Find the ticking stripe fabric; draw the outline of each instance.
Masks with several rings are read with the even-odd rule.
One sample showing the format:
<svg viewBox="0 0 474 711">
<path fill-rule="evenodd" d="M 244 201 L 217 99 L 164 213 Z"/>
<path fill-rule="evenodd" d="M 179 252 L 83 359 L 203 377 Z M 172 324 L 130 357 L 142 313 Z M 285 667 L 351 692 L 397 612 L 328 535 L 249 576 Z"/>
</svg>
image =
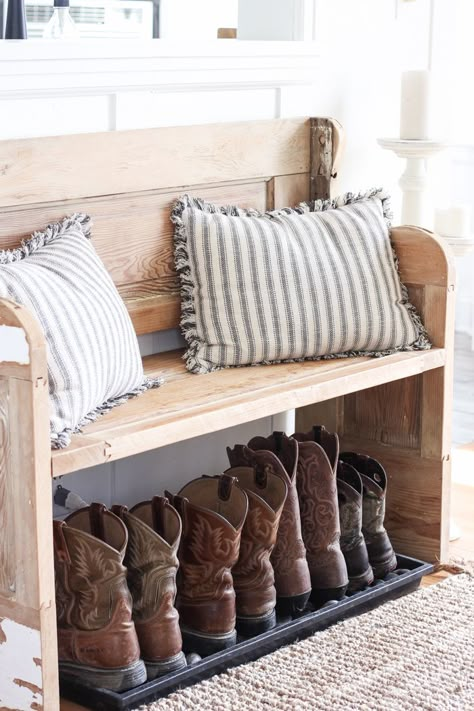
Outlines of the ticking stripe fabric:
<svg viewBox="0 0 474 711">
<path fill-rule="evenodd" d="M 175 261 L 181 281 L 182 311 L 181 326 L 188 345 L 185 357 L 188 369 L 195 373 L 203 373 L 224 367 L 314 358 L 359 355 L 384 355 L 395 351 L 430 347 L 427 335 L 400 281 L 389 235 L 389 197 L 381 190 L 373 190 L 364 194 L 354 195 L 350 193 L 331 201 L 320 201 L 266 213 L 232 207 L 219 207 L 185 195 L 175 203 L 172 216 L 175 227 Z"/>
<path fill-rule="evenodd" d="M 53 448 L 63 448 L 70 443 L 71 433 L 132 396 L 160 384 L 159 380 L 145 380 L 135 331 L 120 295 L 90 242 L 90 219 L 87 215 L 76 214 L 57 224 L 50 225 L 42 232 L 37 232 L 18 249 L 0 252 L 0 297 L 6 298 L 26 306 L 34 313 L 42 328 L 46 337 L 49 383 L 51 440 Z"/>
</svg>

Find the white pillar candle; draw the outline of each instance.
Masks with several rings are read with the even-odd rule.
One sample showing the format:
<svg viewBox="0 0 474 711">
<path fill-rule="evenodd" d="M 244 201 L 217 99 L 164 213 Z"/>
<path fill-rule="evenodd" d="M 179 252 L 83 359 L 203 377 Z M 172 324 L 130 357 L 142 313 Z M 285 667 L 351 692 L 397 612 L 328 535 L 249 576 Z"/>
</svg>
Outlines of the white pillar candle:
<svg viewBox="0 0 474 711">
<path fill-rule="evenodd" d="M 402 73 L 401 88 L 400 121 L 400 138 L 412 140 L 425 140 L 429 138 L 430 89 L 431 83 L 430 71 L 425 70 L 423 71 L 409 71 Z"/>
<path fill-rule="evenodd" d="M 435 231 L 441 235 L 451 237 L 465 238 L 470 236 L 471 216 L 471 210 L 469 206 L 465 205 L 459 205 L 444 209 L 436 209 L 435 214 Z"/>
</svg>

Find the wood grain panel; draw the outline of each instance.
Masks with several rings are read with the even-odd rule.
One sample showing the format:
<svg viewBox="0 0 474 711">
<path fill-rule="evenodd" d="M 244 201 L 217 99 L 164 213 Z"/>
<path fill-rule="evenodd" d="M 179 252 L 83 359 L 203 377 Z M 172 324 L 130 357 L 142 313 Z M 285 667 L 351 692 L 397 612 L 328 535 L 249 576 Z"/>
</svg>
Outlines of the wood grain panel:
<svg viewBox="0 0 474 711">
<path fill-rule="evenodd" d="M 359 437 L 343 437 L 341 443 L 342 449 L 359 451 L 370 455 L 379 460 L 387 471 L 388 483 L 386 506 L 386 526 L 395 549 L 401 553 L 434 562 L 443 555 L 442 540 L 442 526 L 441 505 L 443 493 L 444 462 L 434 459 L 421 457 L 411 450 L 386 446 L 369 440 L 364 440 L 363 435 Z"/>
<path fill-rule="evenodd" d="M 0 597 L 8 598 L 13 596 L 15 592 L 15 578 L 16 562 L 14 532 L 14 523 L 12 506 L 13 500 L 13 474 L 11 466 L 11 456 L 9 426 L 9 382 L 0 378 L 0 529 L 2 533 L 0 537 Z"/>
<path fill-rule="evenodd" d="M 420 412 L 421 392 L 421 376 L 416 376 L 354 393 L 345 397 L 344 408 L 344 435 L 353 436 L 363 433 L 364 438 L 388 445 L 416 449 L 420 447 L 420 430 L 421 416 Z"/>
<path fill-rule="evenodd" d="M 159 285 L 159 292 L 164 293 L 175 290 L 177 285 L 173 259 L 173 226 L 170 219 L 172 203 L 185 192 L 218 204 L 236 204 L 261 210 L 266 210 L 266 181 L 235 182 L 218 186 L 188 185 L 177 191 L 154 191 L 140 194 L 111 196 L 99 199 L 95 198 L 36 206 L 26 209 L 4 210 L 0 216 L 0 250 L 17 247 L 22 238 L 27 237 L 34 231 L 75 212 L 84 212 L 91 215 L 93 223 L 92 237 L 94 246 L 116 285 L 134 285 L 155 280 Z"/>
<path fill-rule="evenodd" d="M 113 132 L 6 141 L 0 142 L 0 206 L 22 205 L 143 191 L 197 184 L 210 184 L 243 178 L 248 179 L 309 172 L 309 118 L 284 119 Z"/>
<path fill-rule="evenodd" d="M 454 267 L 452 254 L 446 248 L 441 239 L 431 232 L 416 227 L 404 226 L 392 228 L 391 233 L 391 238 L 400 263 L 400 273 L 402 281 L 407 284 L 420 285 L 433 285 L 446 286 L 454 283 Z"/>
<path fill-rule="evenodd" d="M 256 182 L 237 182 L 216 186 L 189 186 L 177 192 L 154 191 L 147 193 L 87 199 L 80 202 L 57 203 L 20 210 L 4 210 L 0 218 L 0 249 L 16 247 L 22 238 L 51 222 L 78 211 L 90 213 L 93 220 L 93 243 L 126 304 L 138 335 L 176 327 L 179 323 L 180 302 L 178 281 L 174 266 L 173 247 L 173 226 L 170 220 L 171 207 L 175 199 L 185 192 L 218 204 L 235 204 L 264 211 L 267 207 L 267 181 L 261 180 Z M 289 176 L 295 183 L 294 196 L 300 194 L 302 182 L 298 176 Z"/>
</svg>

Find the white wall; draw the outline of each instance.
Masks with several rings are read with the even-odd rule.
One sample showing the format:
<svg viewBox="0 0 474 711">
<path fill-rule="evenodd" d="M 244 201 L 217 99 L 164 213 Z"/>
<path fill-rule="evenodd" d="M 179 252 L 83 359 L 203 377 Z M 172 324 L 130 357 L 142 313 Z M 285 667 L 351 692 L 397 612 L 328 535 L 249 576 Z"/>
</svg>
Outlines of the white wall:
<svg viewBox="0 0 474 711">
<path fill-rule="evenodd" d="M 167 125 L 302 115 L 327 115 L 336 117 L 345 126 L 347 138 L 345 157 L 338 176 L 338 191 L 355 190 L 383 184 L 393 192 L 395 207 L 399 204 L 397 182 L 402 167 L 397 158 L 377 147 L 376 136 L 398 135 L 399 70 L 407 65 L 408 56 L 421 63 L 428 50 L 426 18 L 427 2 L 397 3 L 392 0 L 317 0 L 315 18 L 316 46 L 297 43 L 238 43 L 231 41 L 209 42 L 204 45 L 160 43 L 152 48 L 107 43 L 62 47 L 40 44 L 16 45 L 0 56 L 0 71 L 4 72 L 0 88 L 0 138 L 125 129 Z M 167 488 L 175 492 L 189 477 L 220 472 L 226 465 L 225 446 L 247 441 L 253 434 L 270 432 L 275 425 L 274 417 L 68 476 L 61 483 L 89 500 L 130 504 Z M 175 332 L 141 338 L 143 354 L 174 347 L 179 337 Z M 418 41 L 409 48 L 399 40 L 403 23 L 411 27 L 408 5 L 417 5 Z M 120 57 L 126 48 L 130 55 L 126 60 Z"/>
</svg>

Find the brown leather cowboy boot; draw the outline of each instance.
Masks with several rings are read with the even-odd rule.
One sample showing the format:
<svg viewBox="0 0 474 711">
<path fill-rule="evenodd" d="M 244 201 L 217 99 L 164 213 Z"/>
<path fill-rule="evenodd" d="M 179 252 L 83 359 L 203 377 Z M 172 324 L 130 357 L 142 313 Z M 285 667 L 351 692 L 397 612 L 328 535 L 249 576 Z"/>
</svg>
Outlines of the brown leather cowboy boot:
<svg viewBox="0 0 474 711">
<path fill-rule="evenodd" d="M 353 466 L 359 472 L 363 487 L 363 502 L 362 531 L 367 547 L 370 562 L 376 578 L 382 578 L 397 568 L 397 560 L 389 538 L 384 526 L 386 493 L 387 489 L 387 475 L 381 464 L 376 460 L 366 455 L 349 452 L 345 452 L 340 455 L 342 460 Z"/>
<path fill-rule="evenodd" d="M 296 485 L 296 471 L 298 459 L 298 443 L 281 432 L 275 432 L 270 437 L 255 437 L 250 440 L 248 447 L 239 444 L 233 450 L 227 449 L 231 465 L 245 464 L 259 467 L 278 476 L 286 482 L 288 493 L 281 517 L 278 531 L 277 540 L 271 559 L 275 575 L 275 585 L 277 593 L 277 611 L 283 615 L 297 615 L 303 611 L 309 598 L 311 590 L 311 582 L 301 530 L 300 510 Z"/>
<path fill-rule="evenodd" d="M 127 529 L 121 520 L 101 504 L 94 504 L 71 514 L 65 521 L 53 521 L 55 563 L 59 669 L 63 676 L 80 679 L 93 686 L 122 691 L 146 682 L 146 669 L 140 658 L 140 649 L 132 617 L 132 602 L 126 579 L 126 570 L 122 563 L 127 543 Z"/>
<path fill-rule="evenodd" d="M 303 539 L 305 544 L 312 585 L 311 601 L 318 606 L 331 599 L 339 600 L 344 596 L 348 583 L 347 567 L 340 546 L 340 528 L 336 481 L 336 470 L 339 448 L 337 435 L 329 433 L 323 428 L 314 427 L 311 432 L 292 435 L 299 441 L 299 456 L 297 472 L 297 484 L 301 514 Z"/>
<path fill-rule="evenodd" d="M 176 605 L 179 610 L 184 649 L 205 656 L 234 645 L 236 641 L 235 622 L 236 618 L 235 595 L 231 570 L 238 560 L 241 534 L 248 507 L 247 494 L 236 485 L 236 479 L 225 474 L 219 477 L 199 478 L 190 482 L 175 496 L 166 494 L 181 516 L 183 529 L 179 552 L 178 593 Z"/>
<path fill-rule="evenodd" d="M 270 472 L 266 472 L 263 468 L 242 466 L 229 469 L 226 474 L 236 477 L 240 487 L 247 493 L 249 505 L 248 511 L 242 532 L 238 561 L 232 571 L 236 600 L 236 626 L 239 633 L 247 637 L 256 635 L 273 628 L 276 624 L 276 594 L 273 568 L 270 562 L 270 556 L 275 545 L 280 518 L 287 494 L 287 486 L 283 479 Z"/>
<path fill-rule="evenodd" d="M 349 579 L 348 592 L 354 592 L 364 588 L 372 583 L 374 579 L 373 571 L 369 561 L 366 544 L 362 532 L 362 496 L 363 490 L 361 478 L 357 471 L 349 464 L 339 461 L 337 468 L 337 485 L 341 534 L 340 543 L 347 567 Z"/>
<path fill-rule="evenodd" d="M 146 667 L 149 680 L 186 666 L 186 660 L 182 650 L 182 640 L 179 624 L 179 617 L 174 605 L 176 594 L 176 574 L 178 567 L 177 553 L 181 535 L 181 521 L 179 515 L 166 498 L 156 496 L 150 501 L 145 501 L 134 506 L 129 512 L 125 506 L 113 506 L 112 511 L 123 520 L 128 530 L 129 539 L 125 559 L 128 583 L 133 602 L 133 616 L 141 651 L 141 655 Z"/>
</svg>

